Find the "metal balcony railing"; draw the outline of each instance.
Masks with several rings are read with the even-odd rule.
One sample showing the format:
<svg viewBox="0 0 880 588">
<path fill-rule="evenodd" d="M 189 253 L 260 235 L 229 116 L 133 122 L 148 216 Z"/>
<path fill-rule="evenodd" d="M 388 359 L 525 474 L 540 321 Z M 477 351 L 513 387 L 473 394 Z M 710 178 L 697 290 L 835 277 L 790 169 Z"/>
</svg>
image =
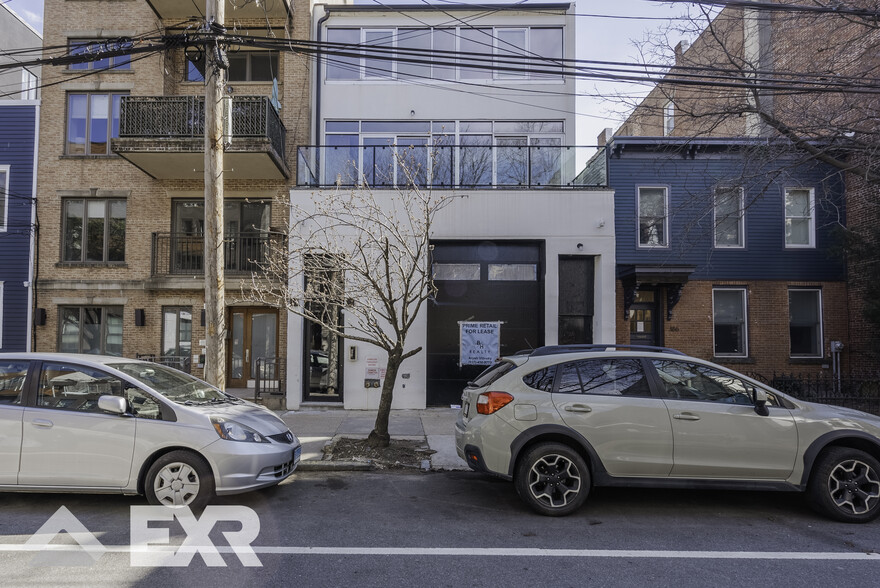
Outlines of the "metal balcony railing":
<svg viewBox="0 0 880 588">
<path fill-rule="evenodd" d="M 183 371 L 187 373 L 191 373 L 192 364 L 191 363 L 191 355 L 167 355 L 145 354 L 138 353 L 135 358 L 160 364 Z"/>
<path fill-rule="evenodd" d="M 297 186 L 342 186 L 403 187 L 411 184 L 436 188 L 566 188 L 607 186 L 604 148 L 551 145 L 380 145 L 302 146 L 298 148 L 297 171 Z"/>
<path fill-rule="evenodd" d="M 196 275 L 204 272 L 204 236 L 179 233 L 152 233 L 152 257 L 151 276 L 188 275 Z M 280 236 L 261 233 L 239 233 L 224 235 L 225 275 L 248 275 L 260 270 L 260 264 L 268 257 L 270 246 L 279 246 L 283 242 Z"/>
<path fill-rule="evenodd" d="M 147 139 L 170 138 L 200 138 L 204 136 L 205 120 L 204 98 L 195 96 L 123 96 L 121 100 L 119 137 L 124 138 L 142 138 Z M 267 138 L 274 151 L 283 159 L 285 155 L 286 130 L 275 108 L 267 96 L 236 96 L 223 99 L 225 112 L 226 128 L 225 135 L 228 140 L 233 141 L 238 138 Z"/>
</svg>

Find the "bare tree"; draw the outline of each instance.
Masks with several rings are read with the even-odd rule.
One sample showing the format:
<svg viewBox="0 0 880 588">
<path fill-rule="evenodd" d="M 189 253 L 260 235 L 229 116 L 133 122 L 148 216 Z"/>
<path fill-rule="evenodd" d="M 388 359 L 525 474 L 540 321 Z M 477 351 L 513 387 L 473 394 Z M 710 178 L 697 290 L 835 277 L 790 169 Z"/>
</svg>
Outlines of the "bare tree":
<svg viewBox="0 0 880 588">
<path fill-rule="evenodd" d="M 750 147 L 742 149 L 744 160 L 764 163 L 760 166 L 744 166 L 742 178 L 725 178 L 727 184 L 742 185 L 770 180 L 772 176 L 793 173 L 801 166 L 820 163 L 829 167 L 827 182 L 834 183 L 836 176 L 844 178 L 846 189 L 846 229 L 839 231 L 847 262 L 852 354 L 873 357 L 873 365 L 880 368 L 880 338 L 876 335 L 880 317 L 876 300 L 880 278 L 880 234 L 876 230 L 880 214 L 880 0 L 850 0 L 830 3 L 824 0 L 694 1 L 683 18 L 676 19 L 637 44 L 646 72 L 654 73 L 658 64 L 669 68 L 644 100 L 619 94 L 611 103 L 632 112 L 616 134 L 620 136 L 671 136 L 683 139 L 710 137 L 748 137 L 754 139 Z M 710 195 L 699 194 L 692 205 L 709 212 L 712 201 Z M 816 205 L 837 206 L 827 200 Z M 873 326 L 857 318 L 861 313 Z"/>
<path fill-rule="evenodd" d="M 330 334 L 328 351 L 332 362 L 339 337 L 376 346 L 388 354 L 375 426 L 367 439 L 371 446 L 387 446 L 390 440 L 388 425 L 396 378 L 402 362 L 420 352 L 422 347 L 408 347 L 406 339 L 424 304 L 436 292 L 429 266 L 430 239 L 435 216 L 453 197 L 420 187 L 418 179 L 424 177 L 424 167 L 397 152 L 397 177 L 407 179 L 406 188 L 373 189 L 368 186 L 314 193 L 307 202 L 289 201 L 291 220 L 287 229 L 288 242 L 279 241 L 269 247 L 260 263 L 263 272 L 254 278 L 251 292 L 245 294 L 250 300 L 283 308 L 311 322 Z"/>
<path fill-rule="evenodd" d="M 623 95 L 611 99 L 616 105 L 635 109 L 617 134 L 690 137 L 721 136 L 747 136 L 778 139 L 812 158 L 859 177 L 871 184 L 880 184 L 880 23 L 880 3 L 876 0 L 854 0 L 845 6 L 824 7 L 820 2 L 759 3 L 755 8 L 742 7 L 749 3 L 735 2 L 720 11 L 699 4 L 636 45 L 645 63 L 669 65 L 669 71 L 645 99 L 636 101 Z M 663 127 L 671 114 L 675 128 Z M 695 40 L 690 47 L 681 40 Z"/>
</svg>

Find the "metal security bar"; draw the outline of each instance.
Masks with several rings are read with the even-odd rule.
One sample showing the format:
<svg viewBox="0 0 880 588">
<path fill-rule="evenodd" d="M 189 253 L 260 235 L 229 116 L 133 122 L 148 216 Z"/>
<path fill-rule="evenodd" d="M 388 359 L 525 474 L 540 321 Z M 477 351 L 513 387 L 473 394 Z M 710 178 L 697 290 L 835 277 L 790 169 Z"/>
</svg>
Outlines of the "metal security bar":
<svg viewBox="0 0 880 588">
<path fill-rule="evenodd" d="M 286 394 L 286 360 L 283 358 L 256 358 L 255 391 L 255 401 L 259 399 L 262 395 L 273 395 L 277 396 Z"/>
</svg>

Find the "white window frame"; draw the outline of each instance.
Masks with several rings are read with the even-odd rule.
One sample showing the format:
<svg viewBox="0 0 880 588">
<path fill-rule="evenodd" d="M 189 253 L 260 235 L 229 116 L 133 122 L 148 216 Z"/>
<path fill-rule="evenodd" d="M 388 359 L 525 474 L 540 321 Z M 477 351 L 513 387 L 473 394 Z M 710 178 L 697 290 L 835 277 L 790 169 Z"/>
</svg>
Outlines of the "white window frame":
<svg viewBox="0 0 880 588">
<path fill-rule="evenodd" d="M 748 301 L 747 288 L 733 286 L 725 287 L 713 287 L 712 292 L 712 314 L 713 348 L 713 357 L 720 358 L 747 358 L 749 355 L 749 340 L 748 317 Z M 715 351 L 716 347 L 715 334 L 716 319 L 715 312 L 715 294 L 720 291 L 735 291 L 741 294 L 743 313 L 743 353 L 725 353 L 719 354 Z"/>
<path fill-rule="evenodd" d="M 495 27 L 492 34 L 493 38 L 493 58 L 511 58 L 516 56 L 510 53 L 512 49 L 503 41 L 499 37 L 499 31 L 522 33 L 524 42 L 523 53 L 523 62 L 527 63 L 527 56 L 531 56 L 530 45 L 530 27 Z M 514 71 L 493 71 L 493 76 L 495 80 L 524 80 L 529 78 L 528 66 L 524 66 L 523 70 L 520 74 Z"/>
<path fill-rule="evenodd" d="M 805 355 L 801 354 L 795 355 L 791 353 L 791 338 L 789 335 L 789 357 L 793 359 L 819 359 L 824 358 L 824 316 L 822 288 L 798 287 L 792 287 L 787 290 L 789 309 L 791 305 L 790 296 L 791 292 L 795 291 L 800 292 L 816 292 L 818 299 L 818 303 L 817 307 L 818 313 L 818 331 L 817 335 L 818 339 L 817 343 L 818 355 Z M 789 328 L 791 325 L 791 320 L 789 317 Z"/>
<path fill-rule="evenodd" d="M 8 229 L 8 219 L 10 199 L 9 196 L 10 174 L 10 165 L 6 164 L 7 165 L 0 165 L 0 172 L 3 180 L 0 184 L 0 201 L 3 205 L 2 210 L 2 214 L 0 214 L 0 233 L 5 233 Z"/>
<path fill-rule="evenodd" d="M 670 242 L 670 224 L 669 220 L 670 202 L 670 190 L 669 186 L 652 185 L 640 185 L 636 187 L 636 231 L 637 247 L 640 249 L 668 249 Z M 656 244 L 642 243 L 641 238 L 641 191 L 644 189 L 660 189 L 664 191 L 664 215 L 663 228 L 665 239 L 661 244 Z"/>
<path fill-rule="evenodd" d="M 523 73 L 492 71 L 492 64 L 487 64 L 485 77 L 462 77 L 462 68 L 457 65 L 442 67 L 455 69 L 454 78 L 434 77 L 433 72 L 423 82 L 435 82 L 455 83 L 463 81 L 485 80 L 490 81 L 533 81 L 538 80 L 542 83 L 564 83 L 566 75 L 538 75 L 531 73 L 529 68 L 542 61 L 541 56 L 531 56 L 532 38 L 532 31 L 538 29 L 559 29 L 561 37 L 562 60 L 565 56 L 565 42 L 566 28 L 563 24 L 549 25 L 464 27 L 446 26 L 394 26 L 390 27 L 352 26 L 341 26 L 326 27 L 326 31 L 334 29 L 359 29 L 360 47 L 367 47 L 366 38 L 367 32 L 381 32 L 387 34 L 390 40 L 387 47 L 392 50 L 398 48 L 398 35 L 400 29 L 425 28 L 430 31 L 432 37 L 431 50 L 434 50 L 433 36 L 435 30 L 452 29 L 456 38 L 454 51 L 461 51 L 461 31 L 470 28 L 484 28 L 491 31 L 491 50 L 485 54 L 487 58 L 494 61 L 499 55 L 498 30 L 520 30 L 525 32 L 525 44 L 523 62 Z M 393 58 L 389 61 L 390 67 L 386 76 L 370 75 L 366 67 L 367 56 L 362 51 L 357 61 L 357 75 L 351 78 L 332 79 L 328 77 L 331 65 L 325 57 L 322 71 L 322 83 L 381 82 L 398 81 L 397 64 Z"/>
<path fill-rule="evenodd" d="M 809 220 L 809 242 L 806 244 L 793 244 L 785 240 L 785 249 L 807 249 L 816 247 L 816 219 L 815 192 L 815 188 L 797 187 L 785 187 L 783 195 L 783 209 L 784 221 L 783 232 L 788 224 L 789 219 L 802 219 L 808 217 L 790 217 L 786 214 L 785 207 L 785 199 L 790 191 L 807 191 L 809 194 L 809 209 L 810 213 Z"/>
<path fill-rule="evenodd" d="M 392 51 L 397 48 L 397 28 L 381 28 L 361 27 L 361 46 L 365 48 L 372 47 L 384 47 Z M 365 53 L 361 54 L 360 63 L 360 79 L 368 81 L 389 81 L 397 79 L 397 73 L 396 60 L 393 53 L 389 52 L 388 56 L 388 60 L 383 62 L 388 64 L 388 68 L 383 75 L 374 73 L 367 67 L 367 63 L 371 58 Z M 380 39 L 388 39 L 387 44 L 383 43 L 378 45 L 367 43 L 367 35 L 370 33 L 380 33 Z"/>
<path fill-rule="evenodd" d="M 745 248 L 745 227 L 744 188 L 740 186 L 718 186 L 713 192 L 713 247 L 720 249 L 741 249 Z M 718 195 L 720 191 L 724 193 L 734 191 L 738 191 L 738 236 L 737 234 L 738 243 L 733 245 L 723 244 L 719 244 L 717 240 L 718 237 L 717 230 L 719 220 L 718 213 Z"/>
<path fill-rule="evenodd" d="M 663 131 L 665 137 L 671 135 L 675 127 L 675 107 L 674 102 L 670 100 L 663 106 Z"/>
<path fill-rule="evenodd" d="M 22 83 L 21 100 L 36 100 L 37 98 L 38 77 L 26 68 L 22 68 Z"/>
</svg>

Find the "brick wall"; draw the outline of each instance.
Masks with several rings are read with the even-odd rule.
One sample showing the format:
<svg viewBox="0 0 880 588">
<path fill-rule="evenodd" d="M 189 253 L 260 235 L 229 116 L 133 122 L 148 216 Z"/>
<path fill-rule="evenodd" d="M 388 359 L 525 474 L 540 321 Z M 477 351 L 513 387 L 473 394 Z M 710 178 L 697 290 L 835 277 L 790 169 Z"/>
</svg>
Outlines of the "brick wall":
<svg viewBox="0 0 880 588">
<path fill-rule="evenodd" d="M 728 366 L 739 371 L 764 373 L 783 372 L 811 373 L 830 369 L 829 342 L 835 340 L 848 341 L 846 288 L 843 282 L 787 282 L 765 281 L 742 282 L 724 281 L 690 281 L 684 287 L 681 298 L 673 310 L 672 320 L 663 322 L 664 345 L 680 350 L 688 354 Z M 744 359 L 714 358 L 714 335 L 712 301 L 712 288 L 724 286 L 747 287 L 747 320 L 749 357 Z M 822 289 L 824 360 L 789 358 L 789 325 L 788 288 L 802 286 L 817 287 Z M 617 282 L 617 342 L 624 345 L 630 342 L 630 324 L 623 319 L 623 286 Z M 665 295 L 661 293 L 663 318 L 666 316 Z"/>
<path fill-rule="evenodd" d="M 193 311 L 193 353 L 197 353 L 206 330 L 200 326 L 199 316 L 205 300 L 202 280 L 157 287 L 151 280 L 151 233 L 171 231 L 172 200 L 176 198 L 201 198 L 204 191 L 203 181 L 155 180 L 119 156 L 65 156 L 68 91 L 125 91 L 132 95 L 199 95 L 204 93 L 204 84 L 185 81 L 184 53 L 179 49 L 134 60 L 129 71 L 103 71 L 82 77 L 83 71 L 70 71 L 57 67 L 44 67 L 44 83 L 61 82 L 44 89 L 41 115 L 37 210 L 40 224 L 36 306 L 47 310 L 47 323 L 36 328 L 36 350 L 53 351 L 57 349 L 60 305 L 124 305 L 123 354 L 132 357 L 140 353 L 161 354 L 161 306 L 191 306 Z M 127 203 L 124 264 L 61 264 L 61 199 L 65 196 L 125 197 Z M 309 58 L 282 51 L 280 56 L 279 97 L 282 103 L 281 118 L 287 129 L 287 161 L 294 176 L 289 180 L 240 180 L 224 182 L 227 197 L 273 198 L 270 226 L 285 227 L 289 216 L 285 201 L 295 178 L 296 146 L 309 143 Z M 156 34 L 156 16 L 146 1 L 98 0 L 45 0 L 44 46 L 65 45 L 70 37 L 91 38 Z M 284 38 L 286 27 L 293 38 L 309 38 L 309 4 L 303 0 L 295 0 L 294 21 L 272 20 L 276 36 Z M 239 94 L 272 96 L 272 83 L 244 83 L 234 90 Z M 265 20 L 235 21 L 237 29 L 252 27 L 262 35 L 268 35 Z M 248 283 L 227 278 L 227 302 L 235 305 L 236 293 Z M 286 338 L 286 313 L 280 311 L 279 348 L 283 355 Z M 135 327 L 134 309 L 146 310 L 146 326 Z M 168 21 L 163 26 L 179 24 Z"/>
</svg>

